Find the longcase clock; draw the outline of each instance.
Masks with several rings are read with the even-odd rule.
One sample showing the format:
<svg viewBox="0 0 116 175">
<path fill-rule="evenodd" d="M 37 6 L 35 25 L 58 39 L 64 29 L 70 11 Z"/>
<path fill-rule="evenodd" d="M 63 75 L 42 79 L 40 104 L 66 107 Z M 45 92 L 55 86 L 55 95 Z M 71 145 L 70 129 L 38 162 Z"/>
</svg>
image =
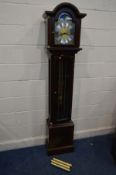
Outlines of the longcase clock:
<svg viewBox="0 0 116 175">
<path fill-rule="evenodd" d="M 48 134 L 47 145 L 48 155 L 61 153 L 68 152 L 73 150 L 73 137 L 74 125 L 71 119 L 72 102 L 73 82 L 74 66 L 75 54 L 81 50 L 80 45 L 81 20 L 87 14 L 80 13 L 78 9 L 73 5 L 69 3 L 62 3 L 58 6 L 52 11 L 45 11 L 44 16 L 46 23 L 47 44 L 47 48 L 49 53 L 49 116 L 47 120 Z"/>
</svg>

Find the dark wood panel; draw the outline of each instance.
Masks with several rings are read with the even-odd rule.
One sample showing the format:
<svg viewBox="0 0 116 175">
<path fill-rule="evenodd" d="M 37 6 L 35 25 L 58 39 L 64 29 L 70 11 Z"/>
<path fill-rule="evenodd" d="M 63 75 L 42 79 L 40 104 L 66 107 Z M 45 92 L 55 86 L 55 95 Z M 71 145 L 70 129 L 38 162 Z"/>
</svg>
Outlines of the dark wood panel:
<svg viewBox="0 0 116 175">
<path fill-rule="evenodd" d="M 49 109 L 50 117 L 50 121 L 54 123 L 58 122 L 67 121 L 71 119 L 72 100 L 73 82 L 74 61 L 74 56 L 66 55 L 52 55 L 50 60 L 49 63 L 49 99 L 50 105 L 49 103 L 50 108 Z"/>
<path fill-rule="evenodd" d="M 72 121 L 60 124 L 53 124 L 48 120 L 47 119 L 47 124 L 49 133 L 49 137 L 47 141 L 48 151 L 48 155 L 58 154 L 61 153 L 73 151 L 74 147 L 73 146 L 73 139 L 74 125 Z"/>
</svg>

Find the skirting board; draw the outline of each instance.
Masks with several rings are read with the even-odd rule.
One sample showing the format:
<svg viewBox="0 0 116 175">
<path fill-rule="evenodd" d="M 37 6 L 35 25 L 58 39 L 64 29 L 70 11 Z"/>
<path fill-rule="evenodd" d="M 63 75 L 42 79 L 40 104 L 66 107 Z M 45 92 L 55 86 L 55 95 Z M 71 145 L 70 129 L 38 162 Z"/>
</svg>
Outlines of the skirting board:
<svg viewBox="0 0 116 175">
<path fill-rule="evenodd" d="M 74 134 L 74 139 L 79 139 L 91 137 L 103 135 L 109 134 L 114 132 L 115 128 L 114 126 L 111 126 L 107 127 L 97 128 L 84 130 L 76 131 Z"/>
<path fill-rule="evenodd" d="M 0 151 L 10 150 L 15 149 L 24 148 L 34 146 L 41 145 L 45 144 L 46 136 L 43 136 L 39 137 L 35 137 L 23 139 L 10 141 L 2 142 L 0 144 Z M 98 128 L 97 128 L 85 130 L 78 131 L 74 133 L 74 139 L 79 139 L 84 138 L 91 137 L 99 135 L 103 135 L 111 133 L 114 131 L 114 127 L 108 126 L 110 127 Z"/>
</svg>

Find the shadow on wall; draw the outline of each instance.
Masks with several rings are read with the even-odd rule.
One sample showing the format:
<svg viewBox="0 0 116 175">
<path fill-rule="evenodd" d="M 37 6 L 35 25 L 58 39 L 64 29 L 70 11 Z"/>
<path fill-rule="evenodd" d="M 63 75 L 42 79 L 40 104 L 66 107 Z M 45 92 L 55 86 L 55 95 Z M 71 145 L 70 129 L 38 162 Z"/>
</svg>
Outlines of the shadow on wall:
<svg viewBox="0 0 116 175">
<path fill-rule="evenodd" d="M 109 130 L 114 127 L 114 122 L 116 126 L 116 113 L 115 109 L 116 103 L 115 93 L 112 92 L 112 89 L 116 89 L 114 87 L 110 87 L 111 89 L 109 90 L 105 89 L 104 80 L 104 69 L 103 58 L 98 58 L 98 62 L 96 57 L 95 55 L 95 60 L 90 59 L 89 56 L 94 56 L 94 46 L 92 46 L 91 42 L 86 34 L 87 33 L 82 32 L 83 38 L 85 38 L 82 44 L 82 48 L 83 50 L 76 56 L 75 69 L 75 76 L 74 74 L 75 81 L 77 80 L 77 86 L 75 82 L 74 83 L 76 88 L 74 89 L 73 102 L 73 114 L 74 118 L 73 118 L 75 121 L 78 120 L 75 129 L 77 130 L 81 130 L 102 128 L 109 128 Z M 92 90 L 92 88 L 94 80 L 100 80 L 96 85 L 99 87 L 95 87 L 95 84 Z M 88 88 L 91 88 L 86 90 L 86 84 Z M 116 83 L 112 85 L 116 87 Z M 85 85 L 85 87 L 84 88 L 81 86 Z M 86 44 L 85 40 L 86 42 L 87 40 L 87 46 Z M 92 55 L 89 54 L 92 53 Z M 82 83 L 85 82 L 87 83 Z"/>
</svg>

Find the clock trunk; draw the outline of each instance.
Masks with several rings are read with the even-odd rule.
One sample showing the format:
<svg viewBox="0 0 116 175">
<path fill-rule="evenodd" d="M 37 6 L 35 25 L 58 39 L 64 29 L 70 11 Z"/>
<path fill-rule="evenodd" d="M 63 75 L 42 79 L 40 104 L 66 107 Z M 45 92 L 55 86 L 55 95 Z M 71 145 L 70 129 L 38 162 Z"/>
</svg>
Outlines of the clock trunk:
<svg viewBox="0 0 116 175">
<path fill-rule="evenodd" d="M 71 120 L 72 100 L 72 97 L 73 81 L 74 60 L 74 55 L 52 55 L 49 60 L 49 110 L 50 122 L 55 123 L 59 123 L 69 121 Z"/>
</svg>

